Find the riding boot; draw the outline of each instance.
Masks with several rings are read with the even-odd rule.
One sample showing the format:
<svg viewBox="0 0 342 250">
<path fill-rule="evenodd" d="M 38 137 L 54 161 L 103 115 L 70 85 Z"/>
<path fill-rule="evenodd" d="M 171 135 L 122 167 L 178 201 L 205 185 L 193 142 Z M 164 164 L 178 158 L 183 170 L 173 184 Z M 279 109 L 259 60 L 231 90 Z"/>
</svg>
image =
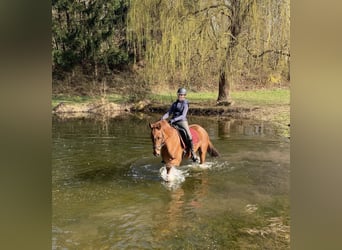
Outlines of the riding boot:
<svg viewBox="0 0 342 250">
<path fill-rule="evenodd" d="M 193 162 L 198 162 L 199 160 L 194 151 L 193 143 L 192 140 L 189 140 L 189 144 L 191 155 Z"/>
</svg>

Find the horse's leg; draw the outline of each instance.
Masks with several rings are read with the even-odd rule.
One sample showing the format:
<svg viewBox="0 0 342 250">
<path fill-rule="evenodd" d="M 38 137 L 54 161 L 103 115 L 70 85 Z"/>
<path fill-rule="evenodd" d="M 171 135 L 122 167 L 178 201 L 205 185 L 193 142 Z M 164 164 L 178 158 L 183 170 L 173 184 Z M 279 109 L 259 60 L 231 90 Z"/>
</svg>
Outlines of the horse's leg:
<svg viewBox="0 0 342 250">
<path fill-rule="evenodd" d="M 205 145 L 202 144 L 200 148 L 199 147 L 200 157 L 200 164 L 203 164 L 204 163 L 206 159 L 206 155 L 208 146 L 207 144 Z"/>
<path fill-rule="evenodd" d="M 182 151 L 183 153 L 181 146 L 180 148 L 179 146 L 180 150 L 177 150 L 176 155 L 177 157 L 173 159 L 169 159 L 166 165 L 167 174 L 169 174 L 170 171 L 172 167 L 179 167 L 181 163 L 182 159 Z"/>
<path fill-rule="evenodd" d="M 166 167 L 167 175 L 168 175 L 172 166 L 170 165 L 166 165 Z"/>
</svg>

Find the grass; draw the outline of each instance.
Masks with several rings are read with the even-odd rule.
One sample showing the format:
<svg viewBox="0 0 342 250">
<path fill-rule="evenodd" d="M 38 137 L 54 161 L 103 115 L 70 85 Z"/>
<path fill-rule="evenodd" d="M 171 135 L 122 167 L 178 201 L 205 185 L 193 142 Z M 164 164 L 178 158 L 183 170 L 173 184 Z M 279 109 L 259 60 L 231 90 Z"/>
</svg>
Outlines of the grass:
<svg viewBox="0 0 342 250">
<path fill-rule="evenodd" d="M 266 90 L 244 91 L 233 91 L 231 94 L 232 99 L 234 100 L 236 104 L 243 106 L 243 105 L 254 106 L 283 105 L 290 104 L 290 91 L 287 89 L 276 89 L 274 90 Z M 191 92 L 187 94 L 187 99 L 194 103 L 215 103 L 217 96 L 217 92 Z M 176 93 L 158 93 L 156 94 L 150 95 L 150 99 L 155 102 L 161 103 L 165 104 L 170 103 L 176 100 Z"/>
<path fill-rule="evenodd" d="M 73 104 L 83 104 L 93 102 L 95 102 L 101 99 L 101 96 L 92 97 L 90 96 L 75 96 L 63 95 L 59 95 L 52 98 L 52 107 L 54 107 L 60 103 L 63 102 Z M 107 101 L 115 103 L 120 103 L 124 102 L 125 98 L 123 96 L 116 94 L 107 94 L 105 98 Z"/>
<path fill-rule="evenodd" d="M 290 103 L 290 89 L 276 89 L 274 90 L 265 90 L 243 91 L 233 91 L 231 94 L 232 99 L 239 105 L 257 106 L 278 105 L 285 105 Z M 99 100 L 101 96 L 96 97 L 84 96 L 75 96 L 61 95 L 52 98 L 52 106 L 54 106 L 61 102 L 64 102 L 76 104 L 80 104 L 94 101 Z M 188 92 L 187 98 L 190 102 L 195 103 L 202 103 L 204 104 L 215 103 L 217 98 L 217 92 Z M 158 93 L 150 94 L 148 98 L 153 102 L 165 104 L 169 104 L 176 100 L 176 93 L 165 92 L 163 93 Z M 126 98 L 120 95 L 116 94 L 107 94 L 105 98 L 108 102 L 120 103 L 124 102 Z"/>
<path fill-rule="evenodd" d="M 243 105 L 251 105 L 255 106 L 259 105 L 263 106 L 274 105 L 285 105 L 290 103 L 290 91 L 287 89 L 277 89 L 275 90 L 263 90 L 249 91 L 245 91 L 233 92 L 232 95 L 233 100 L 237 103 L 239 103 Z"/>
<path fill-rule="evenodd" d="M 268 108 L 289 107 L 290 101 L 290 89 L 273 89 L 271 90 L 236 91 L 231 92 L 232 101 L 236 102 L 234 106 L 245 107 L 253 107 L 257 106 L 261 108 Z M 109 102 L 118 103 L 122 103 L 127 101 L 127 97 L 117 94 L 107 94 L 105 97 L 101 96 L 77 96 L 61 95 L 53 97 L 52 102 L 52 108 L 61 102 L 73 104 L 83 104 L 92 102 L 96 102 L 102 98 Z M 217 96 L 217 92 L 188 92 L 187 99 L 192 103 L 204 107 L 215 107 Z M 150 94 L 147 98 L 153 103 L 160 104 L 170 104 L 176 100 L 176 93 L 166 92 Z M 276 120 L 288 120 L 289 115 L 279 114 Z"/>
</svg>

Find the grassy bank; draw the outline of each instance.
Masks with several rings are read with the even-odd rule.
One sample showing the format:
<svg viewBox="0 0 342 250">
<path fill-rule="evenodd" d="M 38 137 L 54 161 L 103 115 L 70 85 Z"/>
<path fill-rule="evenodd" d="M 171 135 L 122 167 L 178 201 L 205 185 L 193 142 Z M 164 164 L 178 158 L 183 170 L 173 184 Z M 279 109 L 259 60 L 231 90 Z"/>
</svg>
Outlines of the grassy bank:
<svg viewBox="0 0 342 250">
<path fill-rule="evenodd" d="M 265 90 L 243 91 L 235 91 L 230 94 L 235 103 L 242 106 L 246 105 L 249 106 L 259 106 L 280 105 L 289 104 L 290 98 L 290 93 L 289 89 L 275 89 L 271 90 Z M 215 105 L 217 97 L 217 92 L 189 92 L 186 97 L 193 103 L 211 104 Z M 159 93 L 150 95 L 150 100 L 160 103 L 166 104 L 171 102 L 176 99 L 176 93 Z"/>
<path fill-rule="evenodd" d="M 232 92 L 231 96 L 235 103 L 240 105 L 255 106 L 263 106 L 284 105 L 289 104 L 290 98 L 290 93 L 289 89 L 275 89 L 273 90 L 265 90 L 243 91 L 238 91 Z M 87 103 L 102 99 L 103 98 L 110 102 L 118 103 L 122 103 L 127 101 L 125 97 L 117 94 L 110 94 L 103 96 L 74 96 L 62 95 L 56 96 L 52 98 L 52 106 L 55 106 L 61 102 L 72 103 L 72 104 L 83 103 Z M 189 92 L 186 97 L 193 103 L 211 104 L 215 104 L 217 96 L 217 92 Z M 166 92 L 164 93 L 159 93 L 149 94 L 148 99 L 153 102 L 164 104 L 168 104 L 172 102 L 177 98 L 175 93 Z"/>
<path fill-rule="evenodd" d="M 280 127 L 287 127 L 290 123 L 290 89 L 271 89 L 273 90 L 259 89 L 261 90 L 245 91 L 235 91 L 230 94 L 234 103 L 234 104 L 228 108 L 252 108 L 252 111 L 245 115 L 252 119 L 270 121 L 280 125 Z M 60 103 L 63 102 L 67 104 L 78 105 L 93 103 L 114 103 L 121 104 L 128 101 L 127 97 L 116 94 L 107 94 L 102 96 L 63 96 L 61 95 L 57 96 L 52 99 L 52 107 L 54 107 Z M 190 108 L 193 107 L 199 108 L 205 110 L 213 110 L 223 108 L 216 105 L 217 92 L 193 92 L 189 91 L 187 97 L 191 104 Z M 150 102 L 153 105 L 169 105 L 176 100 L 176 93 L 172 92 L 164 92 L 159 93 L 150 94 L 146 98 L 146 103 Z"/>
<path fill-rule="evenodd" d="M 113 94 L 109 94 L 111 95 L 101 96 L 76 96 L 64 95 L 60 95 L 52 97 L 52 102 L 51 104 L 53 108 L 57 105 L 62 102 L 72 104 L 82 104 L 98 102 L 99 100 L 104 99 L 109 102 L 120 103 L 122 103 L 126 100 L 121 95 Z"/>
<path fill-rule="evenodd" d="M 248 118 L 259 120 L 270 121 L 276 124 L 282 132 L 283 136 L 289 137 L 290 111 L 290 90 L 282 88 L 283 89 L 273 89 L 271 90 L 263 89 L 248 91 L 235 91 L 230 94 L 234 103 L 232 107 L 253 108 L 253 111 L 248 113 Z M 199 107 L 211 109 L 220 108 L 216 106 L 217 92 L 188 92 L 187 98 L 193 107 Z M 150 96 L 150 100 L 155 103 L 166 104 L 171 104 L 176 98 L 176 93 L 158 93 Z"/>
</svg>

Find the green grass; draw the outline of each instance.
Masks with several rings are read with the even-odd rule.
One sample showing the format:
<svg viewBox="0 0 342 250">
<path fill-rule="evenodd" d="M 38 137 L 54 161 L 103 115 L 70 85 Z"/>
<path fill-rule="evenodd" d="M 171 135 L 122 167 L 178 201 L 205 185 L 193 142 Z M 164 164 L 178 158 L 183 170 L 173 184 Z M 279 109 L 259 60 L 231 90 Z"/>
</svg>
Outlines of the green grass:
<svg viewBox="0 0 342 250">
<path fill-rule="evenodd" d="M 287 89 L 278 89 L 274 90 L 266 90 L 244 91 L 233 91 L 231 94 L 232 99 L 234 100 L 236 104 L 243 105 L 250 105 L 254 106 L 265 105 L 282 105 L 290 103 L 290 91 Z M 191 92 L 187 94 L 187 99 L 194 103 L 215 103 L 217 96 L 217 92 Z M 166 104 L 175 101 L 177 97 L 175 94 L 167 93 L 151 94 L 150 98 L 152 101 Z"/>
<path fill-rule="evenodd" d="M 187 99 L 191 101 L 192 102 L 202 102 L 215 101 L 217 97 L 217 93 L 211 92 L 191 92 L 187 94 Z M 163 103 L 167 104 L 172 102 L 176 100 L 177 98 L 176 94 L 174 93 L 161 93 L 157 94 L 151 94 L 150 96 L 150 100 L 161 103 Z"/>
<path fill-rule="evenodd" d="M 243 104 L 256 105 L 280 105 L 289 104 L 290 102 L 290 91 L 287 89 L 278 89 L 274 90 L 266 90 L 246 91 L 233 92 L 232 97 L 235 102 Z"/>
<path fill-rule="evenodd" d="M 82 104 L 92 102 L 94 102 L 101 99 L 101 96 L 96 97 L 84 96 L 72 96 L 64 95 L 60 95 L 52 98 L 52 107 L 54 107 L 58 104 L 62 102 L 74 104 Z M 120 95 L 115 94 L 111 94 L 106 96 L 106 100 L 110 102 L 119 103 L 120 103 L 124 102 L 125 98 Z"/>
<path fill-rule="evenodd" d="M 247 106 L 263 106 L 284 105 L 290 103 L 290 89 L 276 89 L 274 90 L 266 90 L 244 91 L 232 91 L 231 94 L 232 100 L 235 100 L 236 105 Z M 214 105 L 216 101 L 217 97 L 217 92 L 188 92 L 187 98 L 191 103 Z M 89 102 L 93 102 L 100 99 L 102 97 L 76 96 L 68 96 L 59 96 L 53 97 L 52 102 L 52 106 L 56 106 L 58 103 L 63 102 L 76 104 L 80 104 Z M 165 104 L 169 104 L 176 100 L 177 97 L 175 93 L 166 92 L 164 93 L 150 94 L 148 98 L 153 102 Z M 106 101 L 117 103 L 123 103 L 126 99 L 125 97 L 115 94 L 110 94 L 106 96 Z"/>
</svg>

